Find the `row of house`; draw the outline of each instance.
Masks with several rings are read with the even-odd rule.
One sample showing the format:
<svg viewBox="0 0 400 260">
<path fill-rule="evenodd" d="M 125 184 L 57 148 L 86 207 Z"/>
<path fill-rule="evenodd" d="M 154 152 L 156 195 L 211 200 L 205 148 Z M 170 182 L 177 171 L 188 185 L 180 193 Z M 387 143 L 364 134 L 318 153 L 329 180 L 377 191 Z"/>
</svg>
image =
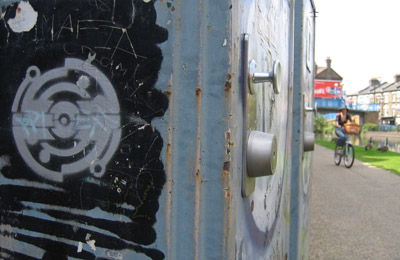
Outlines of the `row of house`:
<svg viewBox="0 0 400 260">
<path fill-rule="evenodd" d="M 375 78 L 371 79 L 369 86 L 361 90 L 357 93 L 347 95 L 347 101 L 350 106 L 355 109 L 361 109 L 367 107 L 372 107 L 379 112 L 379 123 L 387 125 L 400 125 L 400 74 L 394 76 L 394 82 L 389 83 L 387 82 L 381 82 Z"/>
<path fill-rule="evenodd" d="M 345 103 L 354 111 L 365 111 L 364 116 L 364 122 L 374 123 L 388 125 L 400 125 L 400 74 L 394 76 L 394 82 L 381 82 L 375 78 L 371 79 L 369 86 L 353 94 L 345 94 L 342 87 L 342 82 L 343 78 L 331 67 L 332 60 L 328 57 L 326 61 L 326 67 L 320 67 L 316 66 L 315 85 L 314 93 L 315 101 L 319 107 L 334 107 L 338 108 Z M 323 115 L 329 119 L 329 114 Z"/>
</svg>

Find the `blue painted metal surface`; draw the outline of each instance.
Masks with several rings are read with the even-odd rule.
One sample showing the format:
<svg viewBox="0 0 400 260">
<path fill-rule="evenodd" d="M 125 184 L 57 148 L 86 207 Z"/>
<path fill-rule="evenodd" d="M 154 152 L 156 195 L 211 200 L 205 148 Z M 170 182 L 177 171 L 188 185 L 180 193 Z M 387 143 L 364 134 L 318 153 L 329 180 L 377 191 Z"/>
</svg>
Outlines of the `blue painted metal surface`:
<svg viewBox="0 0 400 260">
<path fill-rule="evenodd" d="M 309 59 L 314 60 L 314 40 L 315 8 L 312 1 L 295 1 L 294 44 L 293 109 L 293 115 L 292 136 L 293 140 L 291 177 L 290 220 L 289 259 L 308 259 L 309 255 L 309 202 L 311 182 L 312 166 L 312 154 L 309 152 L 304 152 L 304 134 L 313 132 L 313 116 L 304 111 L 305 104 L 313 104 L 314 72 L 313 68 L 309 67 Z"/>
<path fill-rule="evenodd" d="M 228 181 L 229 161 L 225 165 L 227 145 L 226 139 L 228 122 L 228 102 L 231 80 L 231 69 L 228 65 L 230 53 L 230 34 L 226 27 L 229 17 L 229 4 L 225 1 L 174 1 L 172 6 L 158 1 L 159 23 L 167 25 L 172 40 L 161 47 L 165 55 L 158 85 L 170 94 L 170 107 L 163 122 L 164 138 L 167 142 L 163 160 L 167 169 L 167 182 L 163 193 L 158 228 L 161 237 L 156 246 L 166 252 L 167 259 L 212 259 L 227 254 L 228 231 L 227 198 L 225 194 L 229 194 Z"/>
<path fill-rule="evenodd" d="M 380 111 L 380 104 L 360 104 L 352 105 L 354 104 L 349 104 L 349 108 L 351 109 L 363 111 Z"/>
<path fill-rule="evenodd" d="M 342 106 L 346 104 L 345 100 L 341 99 L 331 99 L 315 98 L 315 102 L 316 102 L 319 108 L 333 108 L 339 110 Z M 352 104 L 348 104 L 348 108 L 350 109 L 362 111 L 380 111 L 380 104 L 355 104 L 357 105 Z"/>
<path fill-rule="evenodd" d="M 398 131 L 399 129 L 399 127 L 395 125 L 389 125 L 379 124 L 379 130 L 382 131 Z"/>
<path fill-rule="evenodd" d="M 346 104 L 344 99 L 329 99 L 315 98 L 315 102 L 316 102 L 319 108 L 334 108 L 338 110 L 339 112 L 340 107 L 341 107 Z"/>
</svg>

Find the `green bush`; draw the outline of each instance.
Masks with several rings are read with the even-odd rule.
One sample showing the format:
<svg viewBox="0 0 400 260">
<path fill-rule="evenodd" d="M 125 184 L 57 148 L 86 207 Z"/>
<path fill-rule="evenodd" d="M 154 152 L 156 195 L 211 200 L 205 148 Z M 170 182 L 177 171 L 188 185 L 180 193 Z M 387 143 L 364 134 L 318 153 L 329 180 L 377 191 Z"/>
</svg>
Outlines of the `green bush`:
<svg viewBox="0 0 400 260">
<path fill-rule="evenodd" d="M 379 125 L 371 123 L 368 123 L 364 124 L 362 128 L 362 132 L 375 131 L 379 131 Z"/>
<path fill-rule="evenodd" d="M 315 117 L 314 122 L 314 132 L 318 134 L 333 134 L 335 131 L 335 124 L 336 123 L 327 121 L 327 120 L 323 115 L 319 114 Z"/>
<path fill-rule="evenodd" d="M 326 128 L 325 126 L 324 132 L 328 134 L 334 134 L 336 128 L 335 123 L 336 122 L 328 122 Z"/>
<path fill-rule="evenodd" d="M 324 133 L 324 131 L 327 125 L 327 121 L 325 117 L 318 113 L 314 120 L 314 132 L 317 133 Z"/>
</svg>

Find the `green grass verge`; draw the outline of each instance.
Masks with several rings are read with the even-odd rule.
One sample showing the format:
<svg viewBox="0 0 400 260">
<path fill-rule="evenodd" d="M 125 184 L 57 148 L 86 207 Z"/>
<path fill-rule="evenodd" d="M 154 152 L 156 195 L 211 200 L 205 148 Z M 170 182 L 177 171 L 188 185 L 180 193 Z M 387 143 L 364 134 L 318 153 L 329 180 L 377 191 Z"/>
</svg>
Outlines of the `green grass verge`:
<svg viewBox="0 0 400 260">
<path fill-rule="evenodd" d="M 384 152 L 378 151 L 375 147 L 367 151 L 364 147 L 356 146 L 354 144 L 355 152 L 355 158 L 359 160 L 380 168 L 385 169 L 394 173 L 400 176 L 400 154 L 398 153 L 388 151 L 383 153 Z M 330 149 L 334 150 L 336 143 L 332 142 L 333 141 L 316 140 L 316 144 L 323 146 Z"/>
</svg>

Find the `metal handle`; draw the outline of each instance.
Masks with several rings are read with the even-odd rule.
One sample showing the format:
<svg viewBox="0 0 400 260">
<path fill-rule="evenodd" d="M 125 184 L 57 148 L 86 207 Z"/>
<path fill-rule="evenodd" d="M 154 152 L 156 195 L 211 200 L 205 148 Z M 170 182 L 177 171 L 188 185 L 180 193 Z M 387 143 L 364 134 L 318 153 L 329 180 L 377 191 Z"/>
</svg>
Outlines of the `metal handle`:
<svg viewBox="0 0 400 260">
<path fill-rule="evenodd" d="M 317 114 L 317 109 L 318 111 L 317 107 L 317 103 L 315 103 L 314 107 L 309 107 L 307 103 L 305 103 L 305 112 L 314 112 L 315 117 Z"/>
<path fill-rule="evenodd" d="M 281 85 L 281 66 L 279 60 L 276 60 L 273 65 L 273 68 L 271 72 L 256 72 L 256 63 L 253 59 L 249 63 L 248 69 L 248 73 L 249 89 L 251 94 L 255 93 L 254 92 L 254 84 L 268 82 L 272 83 L 275 95 L 280 93 Z"/>
</svg>

